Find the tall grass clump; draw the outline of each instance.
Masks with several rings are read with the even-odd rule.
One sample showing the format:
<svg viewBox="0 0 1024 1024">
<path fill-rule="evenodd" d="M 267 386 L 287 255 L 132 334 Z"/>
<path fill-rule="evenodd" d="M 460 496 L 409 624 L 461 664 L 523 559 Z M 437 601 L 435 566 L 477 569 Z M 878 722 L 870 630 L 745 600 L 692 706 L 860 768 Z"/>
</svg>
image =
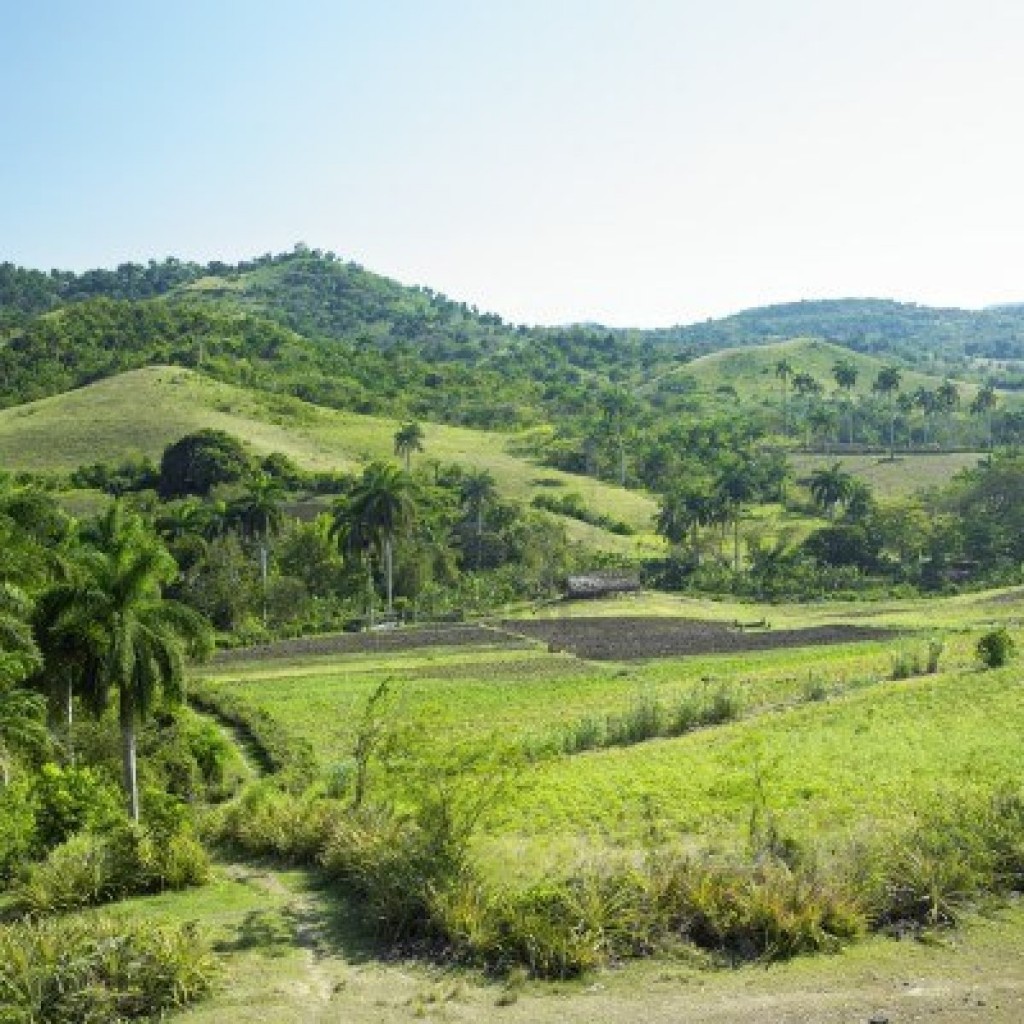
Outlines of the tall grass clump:
<svg viewBox="0 0 1024 1024">
<path fill-rule="evenodd" d="M 112 918 L 90 917 L 86 919 L 64 918 L 0 925 L 0 1019 L 6 1024 L 79 1024 L 86 1022 L 162 1019 L 163 1013 L 199 1000 L 209 991 L 216 977 L 216 963 L 204 938 L 192 926 L 163 926 L 145 921 L 130 923 Z"/>
<path fill-rule="evenodd" d="M 609 714 L 604 719 L 591 715 L 562 727 L 555 742 L 532 741 L 528 748 L 535 756 L 549 751 L 575 754 L 595 749 L 633 745 L 652 739 L 679 736 L 698 728 L 725 723 L 742 715 L 743 703 L 739 693 L 729 685 L 724 683 L 712 689 L 707 685 L 678 699 L 675 703 L 646 693 L 639 695 L 625 711 L 619 714 Z"/>
<path fill-rule="evenodd" d="M 189 828 L 183 827 L 170 830 L 156 829 L 126 821 L 102 833 L 82 832 L 53 849 L 44 860 L 26 868 L 21 879 L 13 888 L 12 901 L 15 909 L 24 913 L 49 913 L 105 903 L 132 895 L 204 885 L 210 878 L 209 856 Z"/>
<path fill-rule="evenodd" d="M 862 891 L 874 924 L 884 929 L 955 924 L 963 907 L 979 897 L 999 897 L 1021 889 L 1024 879 L 1024 794 L 1017 786 L 1005 786 L 988 795 L 971 798 L 936 798 L 930 806 L 916 816 L 909 829 L 878 842 L 862 868 Z"/>
<path fill-rule="evenodd" d="M 316 863 L 337 824 L 343 817 L 346 808 L 340 801 L 324 797 L 312 789 L 299 796 L 278 787 L 273 780 L 268 779 L 251 785 L 234 801 L 216 810 L 205 822 L 204 835 L 210 841 L 224 846 L 235 852 L 261 857 L 270 856 L 290 863 L 311 865 Z"/>
<path fill-rule="evenodd" d="M 934 674 L 938 672 L 941 658 L 945 650 L 945 641 L 940 637 L 931 637 L 923 648 L 915 646 L 903 646 L 890 656 L 891 666 L 891 680 L 901 680 L 925 674 Z"/>
</svg>

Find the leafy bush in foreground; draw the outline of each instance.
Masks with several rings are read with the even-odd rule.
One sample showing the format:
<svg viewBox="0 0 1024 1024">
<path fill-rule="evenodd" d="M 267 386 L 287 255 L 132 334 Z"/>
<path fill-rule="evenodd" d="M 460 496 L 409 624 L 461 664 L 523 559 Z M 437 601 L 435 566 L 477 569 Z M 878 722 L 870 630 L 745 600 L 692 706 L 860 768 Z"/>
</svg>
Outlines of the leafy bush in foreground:
<svg viewBox="0 0 1024 1024">
<path fill-rule="evenodd" d="M 127 821 L 103 833 L 84 832 L 74 836 L 50 852 L 45 860 L 28 868 L 13 894 L 15 909 L 29 913 L 45 913 L 104 903 L 131 895 L 204 884 L 209 878 L 209 859 L 203 848 L 187 828 L 153 830 Z"/>
<path fill-rule="evenodd" d="M 128 923 L 110 918 L 91 917 L 86 920 L 61 919 L 0 925 L 0 1023 L 5 1024 L 80 1024 L 154 1018 L 169 1009 L 185 1005 L 205 995 L 215 978 L 215 962 L 205 941 L 190 927 L 159 926 L 149 922 Z"/>
</svg>

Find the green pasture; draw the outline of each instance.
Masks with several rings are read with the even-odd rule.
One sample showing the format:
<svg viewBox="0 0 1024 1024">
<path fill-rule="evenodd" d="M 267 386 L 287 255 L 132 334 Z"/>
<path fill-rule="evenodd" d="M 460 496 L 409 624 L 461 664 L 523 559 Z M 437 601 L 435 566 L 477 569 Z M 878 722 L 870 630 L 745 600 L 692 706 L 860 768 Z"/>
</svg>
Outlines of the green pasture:
<svg viewBox="0 0 1024 1024">
<path fill-rule="evenodd" d="M 351 755 L 359 716 L 370 694 L 386 678 L 395 696 L 391 713 L 406 765 L 441 765 L 457 750 L 475 748 L 498 752 L 506 765 L 516 764 L 513 783 L 493 812 L 479 850 L 493 871 L 518 874 L 612 848 L 632 848 L 651 831 L 682 842 L 742 841 L 758 787 L 786 831 L 805 843 L 846 836 L 874 822 L 903 819 L 938 795 L 989 786 L 1018 772 L 1024 700 L 1018 669 L 984 673 L 975 664 L 973 647 L 984 625 L 995 621 L 1018 625 L 1023 605 L 1013 592 L 935 601 L 816 609 L 717 606 L 656 595 L 573 606 L 580 614 L 675 614 L 752 622 L 763 612 L 775 627 L 855 620 L 897 627 L 890 641 L 621 663 L 593 663 L 543 650 L 441 649 L 393 655 L 324 656 L 285 662 L 254 662 L 207 668 L 208 677 L 265 709 L 287 729 L 310 740 L 327 771 Z M 574 754 L 562 753 L 562 739 L 582 722 L 626 716 L 641 703 L 655 701 L 668 712 L 696 694 L 706 696 L 725 688 L 742 708 L 738 720 L 678 736 Z M 894 681 L 892 668 L 901 655 L 917 655 L 923 665 L 930 638 L 944 642 L 939 673 Z M 381 793 L 401 791 L 401 783 L 379 768 L 372 782 Z"/>
<path fill-rule="evenodd" d="M 894 461 L 885 456 L 873 455 L 791 454 L 790 459 L 796 479 L 806 478 L 817 469 L 826 468 L 838 462 L 845 471 L 869 484 L 879 498 L 901 498 L 945 485 L 957 472 L 977 466 L 984 453 L 954 452 L 950 453 L 929 453 L 899 454 Z"/>
<path fill-rule="evenodd" d="M 222 429 L 246 441 L 256 453 L 282 452 L 304 468 L 315 470 L 355 470 L 373 459 L 392 458 L 397 421 L 318 407 L 291 397 L 256 392 L 214 381 L 185 368 L 153 367 L 128 372 L 64 394 L 0 411 L 0 465 L 8 470 L 65 471 L 98 461 L 113 462 L 137 453 L 158 458 L 165 446 L 187 433 L 204 428 Z M 535 494 L 577 491 L 592 510 L 633 526 L 639 535 L 624 538 L 572 519 L 562 518 L 571 537 L 603 549 L 627 554 L 662 549 L 651 528 L 656 502 L 645 494 L 589 478 L 540 467 L 509 452 L 512 435 L 424 423 L 424 451 L 413 463 L 434 460 L 490 470 L 505 497 L 529 502 Z"/>
</svg>

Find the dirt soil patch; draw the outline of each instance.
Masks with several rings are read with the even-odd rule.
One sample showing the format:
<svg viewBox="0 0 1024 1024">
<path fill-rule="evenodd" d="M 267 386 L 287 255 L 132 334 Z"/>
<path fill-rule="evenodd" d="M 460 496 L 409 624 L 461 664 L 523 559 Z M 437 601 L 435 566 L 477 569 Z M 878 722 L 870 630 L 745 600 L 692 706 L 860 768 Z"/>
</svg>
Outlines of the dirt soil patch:
<svg viewBox="0 0 1024 1024">
<path fill-rule="evenodd" d="M 402 627 L 394 629 L 304 637 L 278 641 L 273 643 L 217 652 L 213 659 L 214 664 L 298 658 L 311 655 L 360 654 L 390 653 L 435 647 L 488 646 L 509 649 L 529 647 L 528 641 L 508 633 L 476 625 L 447 625 L 423 627 Z"/>
<path fill-rule="evenodd" d="M 599 660 L 628 660 L 658 657 L 713 654 L 881 640 L 893 635 L 892 631 L 885 628 L 842 624 L 818 626 L 799 629 L 744 628 L 721 622 L 660 617 L 595 617 L 547 620 L 506 621 L 501 624 L 504 629 L 547 643 L 551 651 L 567 651 L 584 658 Z"/>
</svg>

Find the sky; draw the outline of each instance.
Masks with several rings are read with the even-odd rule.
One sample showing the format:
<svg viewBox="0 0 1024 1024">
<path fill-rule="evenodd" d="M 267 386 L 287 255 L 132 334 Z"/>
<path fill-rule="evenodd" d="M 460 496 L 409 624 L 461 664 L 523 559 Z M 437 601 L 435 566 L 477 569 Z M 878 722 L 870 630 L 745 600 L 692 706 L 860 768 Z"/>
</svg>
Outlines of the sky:
<svg viewBox="0 0 1024 1024">
<path fill-rule="evenodd" d="M 967 307 L 1024 299 L 1024 5 L 1017 0 L 530 0 L 174 0 L 0 0 L 0 259 L 38 268 L 82 269 L 166 257 L 232 261 L 307 243 L 406 283 L 426 285 L 520 323 L 593 322 L 641 328 L 689 322 L 774 302 L 858 296 Z"/>
</svg>

